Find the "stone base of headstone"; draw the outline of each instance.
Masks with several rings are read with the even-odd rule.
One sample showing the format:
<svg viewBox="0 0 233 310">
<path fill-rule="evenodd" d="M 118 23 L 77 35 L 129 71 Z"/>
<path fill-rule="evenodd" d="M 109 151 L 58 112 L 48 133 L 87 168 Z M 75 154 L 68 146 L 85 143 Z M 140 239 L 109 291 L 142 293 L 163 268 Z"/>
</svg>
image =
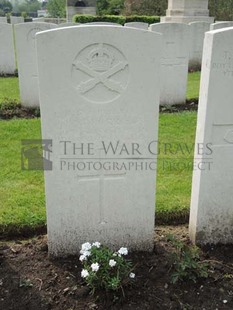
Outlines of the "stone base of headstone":
<svg viewBox="0 0 233 310">
<path fill-rule="evenodd" d="M 161 22 L 164 23 L 168 22 L 177 23 L 188 23 L 197 21 L 201 21 L 211 23 L 213 23 L 214 19 L 214 17 L 209 17 L 208 2 L 208 0 L 169 0 L 168 3 L 168 8 L 166 12 L 166 16 L 165 17 L 161 17 Z"/>
<path fill-rule="evenodd" d="M 161 17 L 160 20 L 161 23 L 171 22 L 176 23 L 185 23 L 189 24 L 191 22 L 203 21 L 204 22 L 213 23 L 214 21 L 214 17 L 198 16 L 164 16 L 165 17 Z"/>
</svg>

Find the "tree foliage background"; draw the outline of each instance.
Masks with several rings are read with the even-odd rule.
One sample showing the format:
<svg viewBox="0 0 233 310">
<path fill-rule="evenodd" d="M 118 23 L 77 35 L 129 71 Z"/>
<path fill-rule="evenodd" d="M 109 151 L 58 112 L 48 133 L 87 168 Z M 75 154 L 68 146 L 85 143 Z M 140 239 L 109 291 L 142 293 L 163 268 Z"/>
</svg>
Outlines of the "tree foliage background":
<svg viewBox="0 0 233 310">
<path fill-rule="evenodd" d="M 49 0 L 49 1 L 47 5 L 47 9 L 50 16 L 54 18 L 58 18 L 56 17 L 62 18 L 66 17 L 66 0 Z"/>
<path fill-rule="evenodd" d="M 0 0 L 0 16 L 4 16 L 6 12 L 7 13 L 12 11 L 12 6 L 11 2 L 10 2 L 7 0 Z"/>
<path fill-rule="evenodd" d="M 17 2 L 14 6 L 13 11 L 16 12 L 21 12 L 19 13 L 25 12 L 27 13 L 36 12 L 41 9 L 41 2 L 40 2 L 37 0 L 25 0 L 24 2 L 20 2 L 20 3 Z"/>
<path fill-rule="evenodd" d="M 168 0 L 144 0 L 138 1 L 140 0 L 132 1 L 130 14 L 145 15 L 155 15 L 162 16 L 166 14 L 166 10 L 168 5 Z M 233 20 L 233 0 L 209 0 L 209 4 L 210 16 L 216 17 L 216 20 Z M 99 15 L 108 14 L 116 14 L 114 15 L 124 14 L 125 10 L 125 5 L 124 5 L 126 1 L 122 0 L 97 0 L 97 6 Z"/>
<path fill-rule="evenodd" d="M 137 1 L 136 2 L 132 4 L 131 9 L 132 10 L 131 14 L 148 15 L 157 15 L 161 16 L 166 14 L 167 4 L 168 4 L 168 0 L 143 0 L 139 2 L 141 3 L 136 3 Z M 233 0 L 209 0 L 209 4 L 210 16 L 214 16 L 217 20 L 233 20 Z"/>
<path fill-rule="evenodd" d="M 124 7 L 124 0 L 97 0 L 97 13 L 100 15 L 119 15 L 123 13 Z"/>
</svg>

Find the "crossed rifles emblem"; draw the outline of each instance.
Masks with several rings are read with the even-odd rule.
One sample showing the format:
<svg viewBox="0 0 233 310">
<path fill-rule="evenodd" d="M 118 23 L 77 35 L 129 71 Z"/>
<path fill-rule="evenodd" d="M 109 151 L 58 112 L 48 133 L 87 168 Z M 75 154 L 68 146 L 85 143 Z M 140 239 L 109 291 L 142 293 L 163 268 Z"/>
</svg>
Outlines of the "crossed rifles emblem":
<svg viewBox="0 0 233 310">
<path fill-rule="evenodd" d="M 93 68 L 91 65 L 89 66 L 79 61 L 73 64 L 77 70 L 79 70 L 85 73 L 91 77 L 92 78 L 88 80 L 79 84 L 78 88 L 81 93 L 84 94 L 94 88 L 97 84 L 101 83 L 106 87 L 109 89 L 118 93 L 121 93 L 124 89 L 124 88 L 121 83 L 111 80 L 110 78 L 122 70 L 127 66 L 127 62 L 126 61 L 122 61 L 112 66 L 110 62 L 108 68 L 110 69 L 104 67 L 100 70 Z M 103 56 L 100 51 L 100 53 L 96 55 L 100 57 Z"/>
</svg>

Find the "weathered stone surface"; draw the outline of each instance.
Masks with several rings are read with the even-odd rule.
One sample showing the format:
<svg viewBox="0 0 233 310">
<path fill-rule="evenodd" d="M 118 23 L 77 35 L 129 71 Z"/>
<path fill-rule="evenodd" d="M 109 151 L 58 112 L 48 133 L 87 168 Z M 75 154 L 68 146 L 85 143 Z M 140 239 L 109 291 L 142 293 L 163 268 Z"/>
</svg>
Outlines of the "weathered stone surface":
<svg viewBox="0 0 233 310">
<path fill-rule="evenodd" d="M 233 91 L 233 28 L 226 29 L 207 32 L 205 38 L 204 49 L 198 117 L 196 137 L 196 144 L 191 203 L 190 226 L 190 236 L 193 242 L 200 244 L 215 243 L 233 243 L 233 162 L 232 158 L 233 152 L 233 105 L 232 101 Z"/>
<path fill-rule="evenodd" d="M 35 41 L 35 34 L 38 32 L 51 29 L 57 27 L 57 25 L 43 22 L 41 23 L 24 23 L 15 25 L 15 31 L 16 49 L 18 66 L 19 80 L 20 92 L 20 96 L 21 102 L 23 106 L 32 107 L 39 107 L 38 79 L 37 66 L 36 56 Z"/>
<path fill-rule="evenodd" d="M 7 19 L 5 15 L 4 17 L 0 17 L 0 23 L 7 23 Z"/>
<path fill-rule="evenodd" d="M 168 10 L 166 11 L 166 15 L 165 17 L 161 17 L 161 21 L 162 23 L 167 22 L 188 23 L 198 21 L 202 21 L 212 23 L 214 22 L 214 18 L 209 16 L 208 4 L 208 0 L 168 0 Z"/>
<path fill-rule="evenodd" d="M 138 22 L 128 22 L 130 23 L 125 23 L 124 26 L 126 27 L 130 27 L 144 30 L 148 30 L 149 25 L 148 23 Z"/>
<path fill-rule="evenodd" d="M 23 17 L 11 16 L 10 17 L 10 23 L 14 25 L 16 24 L 23 23 L 24 23 L 24 18 Z"/>
<path fill-rule="evenodd" d="M 172 23 L 158 23 L 156 24 L 152 24 L 149 29 L 162 34 L 163 48 L 162 52 L 161 69 L 161 94 L 160 103 L 165 105 L 180 104 L 185 103 L 186 99 L 186 94 L 188 74 L 189 51 L 190 41 L 190 37 L 189 26 L 184 24 Z"/>
<path fill-rule="evenodd" d="M 1 41 L 0 48 L 0 74 L 14 74 L 16 69 L 15 56 L 14 48 L 13 35 L 13 30 L 12 25 L 5 23 L 0 23 L 0 43 Z"/>
<path fill-rule="evenodd" d="M 52 139 L 53 147 L 52 159 L 53 165 L 52 171 L 45 171 L 48 236 L 50 254 L 59 256 L 77 253 L 83 242 L 99 241 L 114 248 L 127 246 L 132 249 L 152 251 L 153 247 L 155 200 L 155 166 L 147 168 L 143 165 L 154 163 L 156 156 L 155 143 L 151 146 L 150 142 L 156 140 L 158 128 L 161 35 L 151 32 L 141 31 L 131 28 L 100 26 L 62 28 L 37 34 L 37 44 L 43 139 Z M 137 143 L 142 154 L 132 151 L 132 143 Z M 107 149 L 111 142 L 114 148 L 118 145 L 117 150 Z M 154 151 L 149 153 L 149 144 Z M 65 142 L 68 149 L 64 149 Z M 127 145 L 128 151 L 123 147 Z"/>
<path fill-rule="evenodd" d="M 82 25 L 79 23 L 67 22 L 65 23 L 61 23 L 57 25 L 59 27 L 57 28 L 67 27 Z"/>
<path fill-rule="evenodd" d="M 210 26 L 210 30 L 215 30 L 228 27 L 233 27 L 233 21 L 224 21 L 226 22 L 222 22 L 212 23 Z"/>
<path fill-rule="evenodd" d="M 190 28 L 190 48 L 189 65 L 189 70 L 196 69 L 194 70 L 201 69 L 202 57 L 205 32 L 209 31 L 210 27 L 210 23 L 204 22 L 193 22 L 189 24 Z"/>
<path fill-rule="evenodd" d="M 89 25 L 101 25 L 104 26 L 102 25 L 109 26 L 118 26 L 122 27 L 123 26 L 117 23 L 103 22 L 89 22 L 91 23 L 87 23 L 81 24 L 85 26 L 86 24 L 86 26 Z"/>
</svg>

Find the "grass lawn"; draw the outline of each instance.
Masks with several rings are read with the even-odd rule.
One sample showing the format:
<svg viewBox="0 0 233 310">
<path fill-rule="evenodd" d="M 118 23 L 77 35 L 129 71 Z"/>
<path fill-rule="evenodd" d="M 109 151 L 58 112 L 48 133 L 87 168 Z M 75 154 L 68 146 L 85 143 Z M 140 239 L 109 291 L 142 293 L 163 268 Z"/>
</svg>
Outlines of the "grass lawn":
<svg viewBox="0 0 233 310">
<path fill-rule="evenodd" d="M 194 73 L 189 73 L 188 79 L 187 94 L 186 96 L 188 100 L 190 99 L 194 99 L 199 97 L 200 78 L 200 72 L 192 72 Z"/>
<path fill-rule="evenodd" d="M 45 212 L 45 205 L 43 173 L 40 171 L 31 171 L 21 170 L 21 139 L 38 139 L 41 137 L 40 124 L 40 119 L 19 120 L 15 119 L 10 121 L 0 121 L 0 198 L 0 233 L 7 233 L 20 230 L 25 227 L 36 227 L 44 224 L 46 219 Z M 182 149 L 176 150 L 178 147 L 185 148 L 187 144 L 190 148 L 194 142 L 196 119 L 196 112 L 184 112 L 173 114 L 160 114 L 160 121 L 159 130 L 160 152 L 158 163 L 156 210 L 157 218 L 169 219 L 180 215 L 187 215 L 189 210 L 192 172 L 191 168 L 181 167 L 176 165 L 191 164 L 193 152 L 182 152 Z M 7 98 L 11 100 L 19 100 L 19 95 L 18 78 L 0 78 L 0 104 Z M 189 78 L 187 97 L 189 99 L 198 98 L 200 73 L 190 73 Z M 173 144 L 170 150 L 169 144 Z M 166 143 L 166 150 L 163 148 Z"/>
<path fill-rule="evenodd" d="M 196 112 L 182 112 L 184 113 L 170 114 L 160 114 L 159 130 L 160 152 L 158 159 L 157 188 L 157 217 L 162 219 L 164 221 L 182 216 L 188 216 L 190 202 L 193 158 L 194 149 L 197 114 Z"/>
<path fill-rule="evenodd" d="M 34 171 L 21 171 L 21 156 L 20 152 L 21 148 L 21 139 L 40 138 L 40 119 L 32 120 L 22 120 L 0 121 L 0 172 L 0 186 L 0 232 L 12 230 L 16 230 L 18 227 L 39 225 L 45 222 L 44 184 L 43 179 L 43 173 Z"/>
<path fill-rule="evenodd" d="M 0 233 L 20 229 L 24 226 L 34 227 L 45 223 L 45 205 L 43 172 L 21 170 L 21 139 L 36 139 L 40 138 L 40 119 L 32 119 L 28 120 L 20 119 L 22 120 L 0 121 L 0 167 L 1 171 L 0 178 Z M 194 142 L 194 138 L 196 122 L 196 112 L 184 112 L 175 114 L 160 114 L 160 122 L 159 137 L 161 154 L 159 155 L 157 185 L 157 213 L 159 217 L 166 217 L 171 218 L 179 214 L 188 213 L 190 200 L 191 178 L 191 169 L 175 169 L 169 165 L 175 162 L 183 163 L 185 161 L 192 162 L 192 152 L 183 154 L 180 150 L 176 155 L 171 155 L 169 151 L 176 152 L 176 148 L 180 145 L 185 147 L 185 142 L 191 147 Z M 172 149 L 167 148 L 165 153 L 164 148 L 164 143 L 172 144 Z"/>
<path fill-rule="evenodd" d="M 19 101 L 19 91 L 18 78 L 16 77 L 11 77 L 3 78 L 5 77 L 0 77 L 0 104 L 6 99 L 15 100 Z"/>
<path fill-rule="evenodd" d="M 17 77 L 13 77 L 7 78 L 0 77 L 0 104 L 6 98 L 7 98 L 19 101 L 19 92 L 18 79 Z M 200 72 L 196 72 L 192 73 L 189 73 L 188 80 L 187 95 L 187 99 L 193 99 L 198 98 L 199 94 L 200 74 Z"/>
</svg>

